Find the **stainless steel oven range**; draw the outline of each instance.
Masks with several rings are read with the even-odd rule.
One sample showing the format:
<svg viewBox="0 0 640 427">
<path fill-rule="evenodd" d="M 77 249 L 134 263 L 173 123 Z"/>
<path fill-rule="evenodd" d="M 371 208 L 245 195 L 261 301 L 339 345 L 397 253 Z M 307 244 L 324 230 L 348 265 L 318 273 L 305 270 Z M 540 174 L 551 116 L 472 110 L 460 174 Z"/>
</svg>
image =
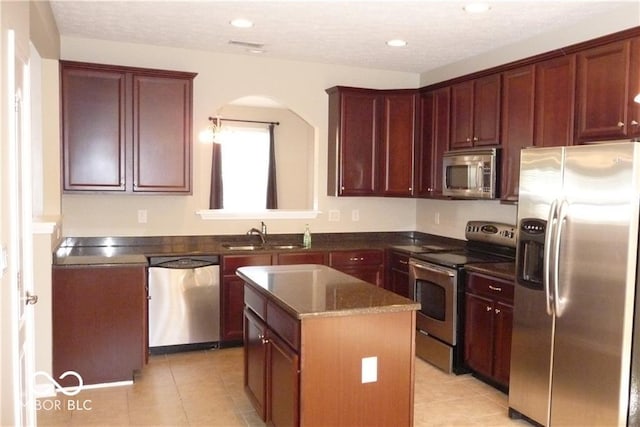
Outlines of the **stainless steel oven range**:
<svg viewBox="0 0 640 427">
<path fill-rule="evenodd" d="M 516 226 L 507 224 L 482 221 L 469 221 L 464 234 L 467 240 L 465 247 L 437 252 L 413 253 L 410 259 L 410 295 L 421 304 L 421 309 L 417 312 L 416 351 L 417 356 L 433 364 L 446 372 L 458 374 L 467 372 L 463 362 L 464 286 L 465 280 L 464 265 L 471 263 L 502 262 L 515 260 Z"/>
</svg>

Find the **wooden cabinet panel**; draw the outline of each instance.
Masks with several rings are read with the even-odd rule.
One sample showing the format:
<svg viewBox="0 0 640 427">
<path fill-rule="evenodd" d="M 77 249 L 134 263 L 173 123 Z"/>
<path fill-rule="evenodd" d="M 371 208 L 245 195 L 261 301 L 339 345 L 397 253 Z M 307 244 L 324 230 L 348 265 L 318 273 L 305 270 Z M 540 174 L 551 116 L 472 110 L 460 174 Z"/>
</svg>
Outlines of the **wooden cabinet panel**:
<svg viewBox="0 0 640 427">
<path fill-rule="evenodd" d="M 134 191 L 191 192 L 191 80 L 154 76 L 133 76 L 133 95 L 134 130 L 133 135 Z"/>
<path fill-rule="evenodd" d="M 329 97 L 329 153 L 328 194 L 335 196 L 350 196 L 373 195 L 379 192 L 378 172 L 377 165 L 379 155 L 378 150 L 380 134 L 381 108 L 382 97 L 375 91 L 352 88 L 332 88 L 327 90 Z"/>
<path fill-rule="evenodd" d="M 452 86 L 451 91 L 451 149 L 459 149 L 477 146 L 500 145 L 500 109 L 501 77 L 499 73 L 489 76 L 460 83 Z"/>
<path fill-rule="evenodd" d="M 191 194 L 192 81 L 196 74 L 180 72 L 65 61 L 60 61 L 61 77 L 62 147 L 63 159 L 63 192 L 95 191 L 141 193 Z"/>
<path fill-rule="evenodd" d="M 382 286 L 384 282 L 384 253 L 380 250 L 356 250 L 352 251 L 333 251 L 329 253 L 329 265 L 338 270 L 351 275 L 372 284 L 378 286 Z"/>
<path fill-rule="evenodd" d="M 493 301 L 487 298 L 470 293 L 466 293 L 466 300 L 465 327 L 465 362 L 471 369 L 487 377 L 492 377 L 493 343 L 493 321 L 494 317 L 493 308 Z"/>
<path fill-rule="evenodd" d="M 261 254 L 257 255 L 240 255 L 222 256 L 222 262 L 221 301 L 221 341 L 229 343 L 243 340 L 243 319 L 244 297 L 244 281 L 234 274 L 236 269 L 243 266 L 258 265 L 271 265 L 272 261 L 271 254 Z"/>
<path fill-rule="evenodd" d="M 631 42 L 627 40 L 609 44 L 577 53 L 577 126 L 576 137 L 579 142 L 611 138 L 620 138 L 626 136 L 630 126 L 627 115 L 628 98 L 629 94 L 630 50 Z"/>
<path fill-rule="evenodd" d="M 295 252 L 279 253 L 277 256 L 277 264 L 289 265 L 300 264 L 319 264 L 323 265 L 327 264 L 327 256 L 326 252 L 315 251 L 317 252 Z"/>
<path fill-rule="evenodd" d="M 383 128 L 381 166 L 382 176 L 381 181 L 383 186 L 382 193 L 388 196 L 411 196 L 413 188 L 414 145 L 416 130 L 416 112 L 418 105 L 418 97 L 416 93 L 410 92 L 403 92 L 396 94 L 386 94 L 383 99 L 384 110 L 383 115 Z"/>
<path fill-rule="evenodd" d="M 72 370 L 81 374 L 84 384 L 94 384 L 133 380 L 133 371 L 143 368 L 147 353 L 146 324 L 147 318 L 146 265 L 123 265 L 119 266 L 76 266 L 54 267 L 52 281 L 53 376 L 58 379 L 65 371 Z M 69 377 L 59 381 L 63 386 L 77 386 L 76 378 Z"/>
<path fill-rule="evenodd" d="M 566 146 L 573 145 L 573 141 L 576 69 L 576 55 L 568 55 L 562 57 L 542 62 L 535 65 L 536 82 L 535 87 L 535 119 L 534 145 L 538 147 Z"/>
<path fill-rule="evenodd" d="M 63 191 L 82 190 L 99 190 L 106 189 L 117 191 L 125 191 L 125 157 L 126 135 L 125 121 L 121 119 L 126 116 L 126 76 L 124 72 L 86 69 L 73 67 L 62 67 L 61 72 L 62 134 Z"/>
<path fill-rule="evenodd" d="M 389 251 L 387 271 L 388 271 L 388 277 L 385 283 L 385 288 L 407 298 L 411 298 L 410 294 L 409 271 L 409 257 L 406 253 L 393 251 Z"/>
<path fill-rule="evenodd" d="M 266 326 L 263 321 L 253 314 L 252 310 L 246 309 L 244 312 L 244 346 L 244 387 L 247 394 L 258 414 L 262 419 L 266 419 L 267 399 L 267 355 L 267 331 Z"/>
<path fill-rule="evenodd" d="M 535 79 L 534 66 L 526 67 L 503 73 L 502 112 L 502 151 L 501 160 L 502 164 L 501 175 L 501 199 L 507 201 L 518 201 L 520 154 L 521 149 L 533 145 L 534 119 L 534 89 Z"/>
<path fill-rule="evenodd" d="M 449 147 L 450 119 L 450 88 L 446 87 L 437 90 L 420 94 L 420 116 L 418 140 L 416 146 L 414 173 L 416 180 L 414 187 L 414 195 L 421 197 L 438 197 L 442 195 L 442 157 Z"/>
<path fill-rule="evenodd" d="M 513 295 L 514 287 L 513 283 L 498 278 L 470 272 L 467 278 L 467 291 L 465 295 L 465 341 L 464 348 L 465 362 L 470 369 L 506 389 L 509 383 L 511 342 L 513 315 Z"/>
<path fill-rule="evenodd" d="M 271 425 L 276 426 L 295 426 L 299 425 L 299 409 L 300 405 L 299 400 L 299 370 L 300 368 L 299 355 L 288 346 L 274 334 L 269 334 L 268 379 L 269 395 L 269 405 L 267 418 Z"/>
</svg>

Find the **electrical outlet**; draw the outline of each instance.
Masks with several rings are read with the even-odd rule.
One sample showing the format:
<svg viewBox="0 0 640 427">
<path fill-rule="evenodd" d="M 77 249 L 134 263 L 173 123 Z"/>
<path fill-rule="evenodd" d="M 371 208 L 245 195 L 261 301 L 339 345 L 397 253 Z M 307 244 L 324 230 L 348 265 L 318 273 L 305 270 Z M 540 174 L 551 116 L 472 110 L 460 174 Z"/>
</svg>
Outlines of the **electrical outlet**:
<svg viewBox="0 0 640 427">
<path fill-rule="evenodd" d="M 340 211 L 338 210 L 329 210 L 329 216 L 328 220 L 331 222 L 335 222 L 340 221 Z"/>
<path fill-rule="evenodd" d="M 147 223 L 147 210 L 138 210 L 138 214 L 137 212 L 138 218 L 138 223 L 145 224 L 143 223 Z"/>
<path fill-rule="evenodd" d="M 364 383 L 368 383 L 377 382 L 377 357 L 366 357 L 362 358 L 361 367 L 361 381 L 364 385 Z"/>
<path fill-rule="evenodd" d="M 354 209 L 353 211 L 352 209 L 352 221 L 356 222 L 359 221 L 359 211 L 358 209 Z"/>
</svg>

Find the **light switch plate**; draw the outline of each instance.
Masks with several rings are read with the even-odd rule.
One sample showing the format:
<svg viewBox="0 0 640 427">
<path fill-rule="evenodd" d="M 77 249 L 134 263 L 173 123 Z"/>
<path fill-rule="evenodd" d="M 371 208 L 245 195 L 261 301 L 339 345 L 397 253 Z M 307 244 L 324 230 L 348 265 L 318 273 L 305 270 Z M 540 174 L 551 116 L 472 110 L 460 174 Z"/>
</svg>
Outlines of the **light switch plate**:
<svg viewBox="0 0 640 427">
<path fill-rule="evenodd" d="M 147 210 L 138 210 L 138 223 L 147 223 Z"/>
<path fill-rule="evenodd" d="M 361 376 L 363 384 L 368 383 L 377 382 L 377 357 L 366 357 L 362 359 L 362 372 Z"/>
</svg>

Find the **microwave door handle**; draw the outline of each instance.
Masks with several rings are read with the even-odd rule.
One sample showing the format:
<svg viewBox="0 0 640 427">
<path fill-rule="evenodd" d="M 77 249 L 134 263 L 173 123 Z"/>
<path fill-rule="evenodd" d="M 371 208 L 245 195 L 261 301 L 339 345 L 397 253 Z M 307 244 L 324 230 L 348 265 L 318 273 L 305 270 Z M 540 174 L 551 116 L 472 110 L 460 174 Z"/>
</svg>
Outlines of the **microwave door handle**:
<svg viewBox="0 0 640 427">
<path fill-rule="evenodd" d="M 562 315 L 561 311 L 559 287 L 560 252 L 560 248 L 564 224 L 565 224 L 568 216 L 567 211 L 569 206 L 567 201 L 564 200 L 560 203 L 558 211 L 554 245 L 553 249 L 554 251 L 553 257 L 554 259 L 554 263 L 552 271 L 551 270 L 552 276 L 553 308 L 554 313 L 558 318 Z"/>
<path fill-rule="evenodd" d="M 476 183 L 475 188 L 481 191 L 482 191 L 484 186 L 483 181 L 484 173 L 484 169 L 483 164 L 481 161 L 478 165 L 477 170 Z"/>
<path fill-rule="evenodd" d="M 547 314 L 551 316 L 553 315 L 553 308 L 551 302 L 551 288 L 550 284 L 551 266 L 552 243 L 554 240 L 555 223 L 557 216 L 557 209 L 558 201 L 554 199 L 550 206 L 545 234 L 545 237 L 543 253 L 543 286 L 545 294 L 545 302 Z"/>
</svg>

